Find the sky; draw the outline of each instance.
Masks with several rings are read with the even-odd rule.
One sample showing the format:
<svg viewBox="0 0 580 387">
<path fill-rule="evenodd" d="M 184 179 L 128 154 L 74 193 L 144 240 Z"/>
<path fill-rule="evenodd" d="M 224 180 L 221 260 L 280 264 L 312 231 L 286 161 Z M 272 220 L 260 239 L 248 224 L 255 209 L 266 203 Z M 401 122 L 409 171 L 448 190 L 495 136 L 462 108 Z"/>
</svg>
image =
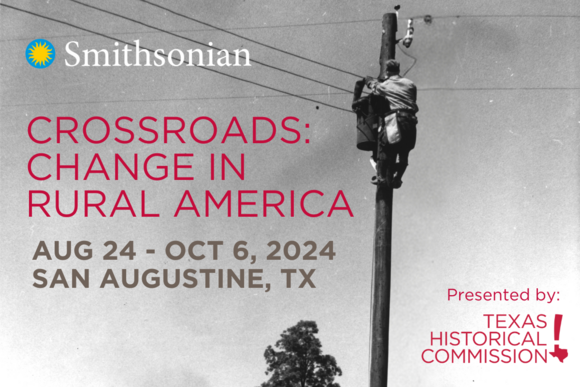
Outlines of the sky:
<svg viewBox="0 0 580 387">
<path fill-rule="evenodd" d="M 215 70 L 294 94 L 314 94 L 320 105 L 195 67 L 66 67 L 65 44 L 77 40 L 80 49 L 114 49 L 113 40 L 0 6 L 0 133 L 1 253 L 4 269 L 0 271 L 0 372 L 11 386 L 256 386 L 267 380 L 263 350 L 277 341 L 283 330 L 302 320 L 316 320 L 324 352 L 333 355 L 344 374 L 336 380 L 343 387 L 369 384 L 369 337 L 375 190 L 367 154 L 356 149 L 355 115 L 323 104 L 350 110 L 350 94 L 260 65 Z M 580 344 L 578 331 L 580 292 L 579 134 L 578 3 L 571 1 L 401 1 L 398 34 L 403 37 L 407 18 L 415 19 L 415 38 L 407 53 L 418 59 L 407 75 L 418 86 L 418 138 L 402 188 L 394 193 L 389 385 L 438 386 L 573 385 Z M 360 75 L 378 75 L 382 14 L 393 11 L 395 3 L 379 1 L 154 1 L 158 4 L 278 48 Z M 545 315 L 549 324 L 541 336 L 553 348 L 552 321 L 554 314 L 563 314 L 560 345 L 570 351 L 563 364 L 550 357 L 547 364 L 425 364 L 420 358 L 432 332 L 486 330 L 484 314 Z M 295 58 L 215 30 L 136 0 L 122 2 L 85 0 L 89 4 L 228 50 L 247 48 L 253 59 L 351 91 L 359 78 Z M 34 165 L 38 174 L 55 173 L 56 154 L 69 161 L 78 153 L 81 179 L 94 153 L 99 153 L 112 178 L 115 152 L 130 160 L 137 153 L 140 164 L 150 153 L 166 154 L 192 153 L 191 168 L 179 171 L 194 181 L 151 181 L 142 174 L 136 182 L 126 174 L 116 181 L 97 174 L 83 182 L 64 171 L 62 180 L 34 181 L 27 172 L 28 161 L 37 152 L 53 156 Z M 98 288 L 106 270 L 245 269 L 259 268 L 272 289 L 166 288 Z M 217 140 L 207 144 L 195 143 L 184 130 L 185 145 L 173 137 L 166 143 L 89 143 L 80 136 L 82 124 L 93 115 L 103 117 L 113 126 L 117 117 L 130 117 L 137 136 L 139 119 L 150 116 L 159 120 L 151 126 L 162 133 L 163 117 L 182 117 L 188 126 L 197 117 L 212 117 L 218 128 Z M 198 44 L 68 1 L 1 1 L 7 4 L 151 48 L 199 48 Z M 197 218 L 191 211 L 173 218 L 184 191 L 189 189 L 201 213 L 206 189 L 221 196 L 228 190 L 279 190 L 288 198 L 295 191 L 297 216 L 290 218 L 288 201 L 283 205 L 285 218 L 270 210 L 267 217 L 242 218 L 219 211 Z M 107 193 L 106 214 L 124 189 L 139 213 L 141 190 L 146 192 L 147 211 L 161 213 L 159 218 L 132 217 L 126 210 L 105 219 L 93 213 L 66 218 L 35 213 L 28 217 L 29 190 L 61 191 L 64 208 L 71 210 L 74 191 L 97 190 Z M 319 249 L 333 240 L 335 259 L 266 261 L 269 241 L 315 241 Z M 449 288 L 465 291 L 558 291 L 559 300 L 549 303 L 536 301 L 472 302 L 446 300 Z M 33 144 L 26 131 L 32 117 L 50 117 L 35 133 L 55 135 L 56 116 L 74 117 L 79 121 L 79 142 Z M 52 249 L 54 241 L 91 241 L 95 256 L 88 261 L 31 259 L 41 239 Z M 198 241 L 224 241 L 219 260 L 168 260 L 164 248 L 170 241 Z M 36 289 L 32 272 L 40 268 L 48 272 L 90 269 L 90 289 Z M 249 140 L 252 134 L 252 117 L 270 117 L 280 131 L 269 144 L 245 144 L 239 136 L 220 142 L 234 116 Z M 53 65 L 37 70 L 25 61 L 25 47 L 37 37 L 51 41 L 57 52 Z M 245 178 L 242 182 L 228 169 L 225 181 L 209 179 L 210 154 L 226 154 L 238 166 L 241 153 L 245 159 Z M 313 270 L 314 287 L 286 289 L 280 269 Z M 135 260 L 102 261 L 110 240 L 122 246 L 134 240 Z M 281 121 L 288 116 L 299 118 L 300 143 L 282 143 Z M 237 241 L 246 241 L 257 263 L 238 261 L 229 253 Z M 326 215 L 311 219 L 298 211 L 300 196 L 313 189 L 325 195 L 307 197 L 305 206 Z M 354 216 L 340 210 L 326 217 L 337 193 L 342 190 Z M 403 71 L 414 61 L 397 50 Z M 422 21 L 425 14 L 433 15 L 431 25 Z M 246 210 L 262 214 L 260 206 Z M 248 198 L 261 202 L 259 194 Z"/>
</svg>

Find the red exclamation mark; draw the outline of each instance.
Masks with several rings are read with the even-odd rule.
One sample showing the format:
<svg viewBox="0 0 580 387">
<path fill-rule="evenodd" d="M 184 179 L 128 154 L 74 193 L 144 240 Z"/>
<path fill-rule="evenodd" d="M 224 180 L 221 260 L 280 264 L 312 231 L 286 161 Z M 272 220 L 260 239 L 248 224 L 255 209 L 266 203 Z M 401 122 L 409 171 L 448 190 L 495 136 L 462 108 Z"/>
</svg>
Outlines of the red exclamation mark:
<svg viewBox="0 0 580 387">
<path fill-rule="evenodd" d="M 563 363 L 564 359 L 569 355 L 567 349 L 561 349 L 558 344 L 555 344 L 554 351 L 549 353 L 554 357 L 556 357 Z M 563 315 L 556 313 L 554 321 L 554 338 L 556 342 L 559 341 L 561 324 Z"/>
<path fill-rule="evenodd" d="M 557 314 L 555 315 L 554 324 L 554 337 L 555 341 L 559 341 L 561 324 L 563 315 L 559 314 Z"/>
</svg>

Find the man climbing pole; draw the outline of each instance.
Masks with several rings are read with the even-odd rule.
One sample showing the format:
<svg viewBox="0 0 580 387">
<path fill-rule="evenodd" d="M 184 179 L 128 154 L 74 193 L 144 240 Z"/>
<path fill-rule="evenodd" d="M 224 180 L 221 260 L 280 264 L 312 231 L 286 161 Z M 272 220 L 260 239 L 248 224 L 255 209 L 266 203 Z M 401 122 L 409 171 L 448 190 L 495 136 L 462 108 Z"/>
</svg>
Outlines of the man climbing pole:
<svg viewBox="0 0 580 387">
<path fill-rule="evenodd" d="M 373 177 L 373 184 L 386 184 L 393 188 L 400 188 L 402 184 L 402 177 L 407 167 L 409 152 L 415 147 L 417 119 L 415 115 L 419 109 L 416 103 L 417 93 L 416 87 L 412 81 L 399 75 L 400 67 L 399 62 L 391 59 L 386 62 L 386 78 L 377 80 L 371 77 L 365 77 L 364 82 L 372 92 L 372 96 L 380 96 L 386 103 L 386 108 L 380 108 L 375 110 L 387 110 L 378 112 L 379 118 L 379 129 L 375 141 L 380 141 L 385 154 L 377 157 L 386 157 L 389 172 L 385 181 L 378 176 Z M 375 151 L 373 157 L 376 163 L 377 156 Z"/>
</svg>

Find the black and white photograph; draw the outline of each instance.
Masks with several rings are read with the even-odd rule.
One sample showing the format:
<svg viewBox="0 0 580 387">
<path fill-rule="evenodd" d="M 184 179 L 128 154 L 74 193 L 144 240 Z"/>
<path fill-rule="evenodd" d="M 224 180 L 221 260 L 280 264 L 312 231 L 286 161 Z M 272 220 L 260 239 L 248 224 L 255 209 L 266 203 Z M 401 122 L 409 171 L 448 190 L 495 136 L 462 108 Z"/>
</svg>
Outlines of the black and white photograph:
<svg viewBox="0 0 580 387">
<path fill-rule="evenodd" d="M 392 386 L 447 387 L 578 386 L 580 359 L 580 9 L 577 0 L 293 1 L 269 0 L 0 0 L 0 349 L 0 385 L 11 387 L 381 387 Z"/>
</svg>

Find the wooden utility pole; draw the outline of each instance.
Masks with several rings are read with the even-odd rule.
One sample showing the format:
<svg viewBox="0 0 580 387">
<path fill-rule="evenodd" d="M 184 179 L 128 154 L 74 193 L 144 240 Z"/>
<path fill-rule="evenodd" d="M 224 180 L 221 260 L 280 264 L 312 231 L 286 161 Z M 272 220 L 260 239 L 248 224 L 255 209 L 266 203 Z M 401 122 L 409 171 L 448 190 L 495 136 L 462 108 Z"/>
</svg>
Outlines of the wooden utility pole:
<svg viewBox="0 0 580 387">
<path fill-rule="evenodd" d="M 389 324 L 391 276 L 391 254 L 392 220 L 393 188 L 383 183 L 377 185 L 375 212 L 374 280 L 372 311 L 372 328 L 370 387 L 386 387 L 388 375 Z M 380 57 L 380 77 L 386 77 L 386 60 L 395 58 L 395 52 L 397 25 L 397 18 L 395 13 L 388 13 L 383 15 L 383 30 Z M 388 165 L 386 155 L 379 141 L 377 141 L 378 146 L 377 159 L 377 169 L 379 180 L 386 181 Z"/>
</svg>

